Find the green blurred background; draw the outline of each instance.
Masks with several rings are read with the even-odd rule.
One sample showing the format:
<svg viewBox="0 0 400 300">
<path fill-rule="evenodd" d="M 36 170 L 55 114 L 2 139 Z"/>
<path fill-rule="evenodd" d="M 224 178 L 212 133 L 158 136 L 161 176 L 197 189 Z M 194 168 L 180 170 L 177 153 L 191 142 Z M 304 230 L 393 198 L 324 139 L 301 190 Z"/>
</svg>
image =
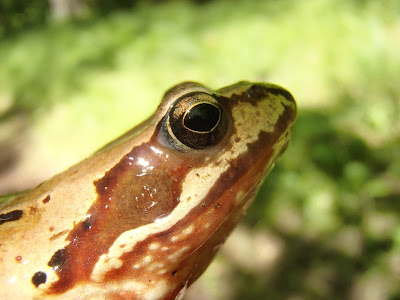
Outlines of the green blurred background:
<svg viewBox="0 0 400 300">
<path fill-rule="evenodd" d="M 289 149 L 265 181 L 257 198 L 244 220 L 206 273 L 189 291 L 184 300 L 301 299 L 400 299 L 400 25 L 400 1 L 336 0 L 282 1 L 240 0 L 200 1 L 0 0 L 0 193 L 7 193 L 31 187 L 80 160 L 142 120 L 154 111 L 164 91 L 180 81 L 195 80 L 215 89 L 242 80 L 273 82 L 288 88 L 297 99 L 299 112 Z"/>
</svg>

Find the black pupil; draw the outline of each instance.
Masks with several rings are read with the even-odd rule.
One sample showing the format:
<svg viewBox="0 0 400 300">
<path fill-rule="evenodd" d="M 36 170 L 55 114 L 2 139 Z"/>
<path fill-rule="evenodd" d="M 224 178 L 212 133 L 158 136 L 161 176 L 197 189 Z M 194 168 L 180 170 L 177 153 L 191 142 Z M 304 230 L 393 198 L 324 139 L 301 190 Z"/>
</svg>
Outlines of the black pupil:
<svg viewBox="0 0 400 300">
<path fill-rule="evenodd" d="M 203 132 L 208 132 L 212 130 L 218 123 L 220 116 L 220 112 L 218 108 L 212 105 L 205 103 L 201 103 L 192 107 L 187 113 L 184 120 L 184 125 L 188 128 L 194 131 Z"/>
</svg>

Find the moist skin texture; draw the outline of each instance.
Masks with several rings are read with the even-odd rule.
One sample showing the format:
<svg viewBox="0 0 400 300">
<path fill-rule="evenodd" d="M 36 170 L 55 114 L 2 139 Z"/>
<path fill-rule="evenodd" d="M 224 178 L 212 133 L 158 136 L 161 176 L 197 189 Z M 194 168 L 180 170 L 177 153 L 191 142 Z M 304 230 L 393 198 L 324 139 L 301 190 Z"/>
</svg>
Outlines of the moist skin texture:
<svg viewBox="0 0 400 300">
<path fill-rule="evenodd" d="M 138 126 L 104 147 L 92 156 L 3 206 L 0 212 L 0 299 L 180 299 L 186 290 L 207 268 L 219 248 L 244 214 L 254 197 L 261 181 L 287 146 L 296 113 L 296 103 L 288 91 L 273 84 L 243 82 L 215 91 L 193 82 L 185 82 L 168 90 L 155 114 Z M 187 144 L 175 136 L 170 112 L 184 97 L 198 97 L 205 100 L 204 106 L 207 113 L 209 99 L 221 114 L 219 119 L 209 117 L 211 124 L 200 128 L 213 128 L 214 132 L 183 132 L 191 141 Z M 195 144 L 199 136 L 202 140 L 198 150 Z"/>
</svg>

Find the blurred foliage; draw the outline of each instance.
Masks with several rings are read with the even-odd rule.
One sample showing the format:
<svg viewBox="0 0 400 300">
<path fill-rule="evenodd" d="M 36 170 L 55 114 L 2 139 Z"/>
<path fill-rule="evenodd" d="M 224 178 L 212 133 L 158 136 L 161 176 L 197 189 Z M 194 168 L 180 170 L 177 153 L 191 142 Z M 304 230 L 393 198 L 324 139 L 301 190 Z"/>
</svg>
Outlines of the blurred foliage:
<svg viewBox="0 0 400 300">
<path fill-rule="evenodd" d="M 294 128 L 292 142 L 283 160 L 270 175 L 263 186 L 260 194 L 247 215 L 246 221 L 254 226 L 267 228 L 285 240 L 287 250 L 282 254 L 281 263 L 272 276 L 265 276 L 266 280 L 259 274 L 244 277 L 246 281 L 243 288 L 236 299 L 260 299 L 260 291 L 266 295 L 272 295 L 270 299 L 289 299 L 295 296 L 305 299 L 387 299 L 400 296 L 397 266 L 390 260 L 399 258 L 400 250 L 395 242 L 398 231 L 400 207 L 399 169 L 391 169 L 393 159 L 398 159 L 398 143 L 377 148 L 371 148 L 361 139 L 353 134 L 339 130 L 334 125 L 337 114 L 331 111 L 301 111 Z M 360 279 L 370 273 L 374 273 L 377 269 L 388 278 L 388 287 L 383 288 L 383 296 L 369 298 L 354 289 Z M 247 290 L 259 291 L 252 296 L 247 295 Z"/>
<path fill-rule="evenodd" d="M 263 255 L 256 254 L 246 255 L 247 263 L 242 264 L 228 251 L 224 251 L 185 299 L 369 299 L 400 299 L 400 87 L 398 80 L 400 69 L 400 2 L 396 0 L 374 1 L 317 0 L 303 1 L 154 1 L 150 2 L 85 0 L 83 14 L 63 21 L 50 21 L 51 9 L 35 1 L 25 2 L 1 0 L 0 25 L 0 124 L 0 185 L 9 187 L 13 177 L 1 177 L 5 170 L 22 161 L 29 165 L 15 177 L 17 184 L 30 171 L 33 177 L 46 167 L 60 163 L 58 171 L 77 160 L 144 118 L 153 111 L 163 91 L 179 81 L 196 80 L 216 88 L 241 80 L 277 82 L 292 91 L 299 104 L 299 112 L 289 148 L 262 186 L 258 196 L 243 222 L 249 242 L 229 244 L 235 250 L 248 243 L 256 252 L 257 236 L 268 239 L 277 256 L 269 266 L 257 262 Z M 267 254 L 271 249 L 261 243 L 260 253 Z M 41 13 L 23 13 L 38 9 Z M 11 12 L 4 19 L 3 11 Z"/>
<path fill-rule="evenodd" d="M 74 21 L 91 18 L 98 18 L 119 11 L 134 9 L 138 5 L 142 3 L 153 4 L 168 2 L 168 0 L 118 0 L 114 1 L 102 0 L 33 0 L 29 1 L 19 0 L 0 0 L 0 39 L 3 37 L 10 37 L 33 28 L 39 28 L 50 24 L 51 20 L 60 18 L 59 12 L 62 19 L 75 20 Z M 191 0 L 195 3 L 205 3 L 212 0 Z"/>
<path fill-rule="evenodd" d="M 35 27 L 39 27 L 44 25 L 48 19 L 49 13 L 49 7 L 47 1 L 39 0 L 23 1 L 25 0 L 0 0 L 0 40 L 4 35 L 9 37 L 15 33 Z"/>
</svg>

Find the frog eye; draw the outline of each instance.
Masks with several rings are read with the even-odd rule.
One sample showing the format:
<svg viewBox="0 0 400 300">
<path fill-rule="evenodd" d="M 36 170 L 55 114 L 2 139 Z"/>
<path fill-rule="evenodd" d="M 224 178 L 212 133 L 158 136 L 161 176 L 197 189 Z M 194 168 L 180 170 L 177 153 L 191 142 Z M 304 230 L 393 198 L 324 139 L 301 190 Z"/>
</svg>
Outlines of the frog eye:
<svg viewBox="0 0 400 300">
<path fill-rule="evenodd" d="M 194 94 L 185 95 L 174 102 L 168 114 L 168 123 L 169 132 L 184 145 L 197 150 L 209 148 L 219 143 L 225 135 L 227 129 L 227 125 L 225 113 L 223 109 L 216 99 L 210 95 L 205 93 L 192 93 Z"/>
</svg>

